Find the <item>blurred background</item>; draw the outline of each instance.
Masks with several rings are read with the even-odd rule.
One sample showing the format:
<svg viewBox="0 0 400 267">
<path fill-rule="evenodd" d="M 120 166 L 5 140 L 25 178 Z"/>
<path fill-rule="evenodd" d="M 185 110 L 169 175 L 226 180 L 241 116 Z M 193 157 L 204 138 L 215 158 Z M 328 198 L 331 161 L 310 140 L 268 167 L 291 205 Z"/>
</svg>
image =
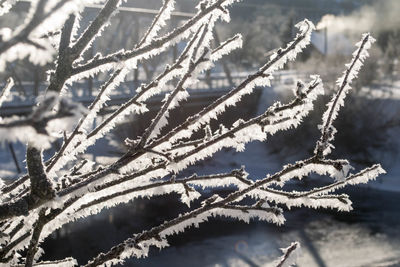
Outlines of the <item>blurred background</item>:
<svg viewBox="0 0 400 267">
<path fill-rule="evenodd" d="M 354 201 L 354 211 L 347 213 L 298 209 L 287 212 L 287 223 L 281 227 L 254 222 L 249 225 L 228 220 L 215 220 L 171 239 L 171 248 L 151 251 L 149 258 L 129 261 L 126 266 L 253 266 L 265 266 L 281 254 L 277 248 L 289 246 L 292 241 L 299 240 L 303 248 L 297 266 L 400 266 L 400 163 L 399 159 L 400 113 L 400 0 L 244 0 L 231 8 L 231 24 L 218 24 L 214 34 L 214 46 L 237 33 L 243 34 L 243 47 L 219 62 L 214 69 L 203 74 L 198 85 L 190 89 L 191 99 L 172 114 L 174 121 L 166 131 L 220 96 L 262 65 L 276 49 L 291 41 L 296 35 L 295 24 L 305 18 L 311 20 L 318 28 L 313 34 L 311 43 L 297 59 L 275 74 L 272 87 L 258 89 L 211 126 L 216 129 L 219 123 L 229 126 L 240 117 L 246 119 L 261 113 L 276 100 L 284 102 L 290 99 L 298 80 L 309 81 L 309 75 L 319 74 L 324 82 L 326 95 L 318 99 L 315 109 L 299 128 L 272 136 L 265 143 L 251 143 L 242 154 L 228 149 L 184 171 L 181 175 L 214 173 L 228 171 L 245 165 L 252 179 L 263 178 L 266 174 L 279 170 L 282 165 L 302 159 L 311 154 L 319 134 L 317 126 L 335 87 L 337 78 L 341 76 L 362 33 L 369 32 L 377 39 L 363 68 L 335 124 L 338 131 L 334 144 L 336 148 L 332 157 L 349 159 L 356 170 L 380 162 L 388 173 L 369 185 L 344 190 Z M 46 259 L 57 259 L 69 255 L 76 257 L 81 264 L 132 234 L 159 224 L 186 210 L 175 195 L 151 200 L 136 200 L 131 203 L 66 226 L 45 241 Z M 132 0 L 126 2 L 101 36 L 85 54 L 87 60 L 98 53 L 107 54 L 120 50 L 133 48 L 143 34 L 161 5 L 162 0 Z M 26 115 L 30 112 L 37 96 L 46 88 L 47 72 L 53 68 L 51 64 L 41 67 L 31 65 L 26 59 L 9 64 L 5 72 L 0 74 L 0 82 L 12 75 L 16 83 L 8 102 L 0 108 L 0 116 Z M 81 156 L 102 164 L 110 163 L 126 151 L 123 140 L 128 137 L 133 139 L 141 134 L 160 107 L 161 95 L 149 99 L 150 112 L 143 115 L 129 117 L 105 139 L 100 141 Z M 179 55 L 185 44 L 180 42 L 170 50 L 139 65 L 113 94 L 107 108 L 95 122 L 100 123 L 108 114 L 129 98 L 140 84 L 150 80 Z M 0 177 L 10 180 L 25 172 L 25 144 L 6 143 L 0 149 Z M 101 83 L 105 81 L 107 75 L 99 75 L 72 85 L 68 93 L 73 98 L 87 106 L 94 97 Z M 196 12 L 197 0 L 177 0 L 177 8 L 166 30 L 170 30 L 181 24 Z M 31 2 L 20 0 L 10 13 L 0 18 L 0 28 L 14 28 L 22 22 L 27 14 Z M 81 20 L 81 29 L 85 28 L 100 10 L 98 4 L 86 7 Z M 294 190 L 325 183 L 323 178 L 310 177 L 290 185 Z M 48 158 L 61 145 L 55 141 L 54 147 L 44 153 Z M 230 192 L 221 188 L 221 195 Z"/>
</svg>

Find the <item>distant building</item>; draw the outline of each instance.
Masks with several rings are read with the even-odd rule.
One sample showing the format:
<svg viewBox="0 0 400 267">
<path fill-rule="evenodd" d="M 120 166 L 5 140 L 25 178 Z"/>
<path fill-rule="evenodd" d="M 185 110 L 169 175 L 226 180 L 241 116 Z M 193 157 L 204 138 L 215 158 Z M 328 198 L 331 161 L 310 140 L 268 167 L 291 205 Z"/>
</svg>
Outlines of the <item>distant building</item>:
<svg viewBox="0 0 400 267">
<path fill-rule="evenodd" d="M 344 35 L 340 33 L 329 33 L 329 27 L 318 31 L 314 31 L 311 37 L 311 42 L 314 47 L 321 53 L 325 55 L 349 55 L 353 52 L 354 48 L 354 44 Z"/>
</svg>

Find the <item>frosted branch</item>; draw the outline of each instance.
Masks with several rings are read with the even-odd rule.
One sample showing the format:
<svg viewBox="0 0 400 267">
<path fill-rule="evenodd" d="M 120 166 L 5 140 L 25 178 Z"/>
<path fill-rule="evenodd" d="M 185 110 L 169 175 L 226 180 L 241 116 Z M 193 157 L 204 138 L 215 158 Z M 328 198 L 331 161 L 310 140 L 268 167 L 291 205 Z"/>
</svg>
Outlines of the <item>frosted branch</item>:
<svg viewBox="0 0 400 267">
<path fill-rule="evenodd" d="M 194 44 L 197 40 L 197 45 L 194 46 L 192 53 L 189 59 L 189 63 L 186 72 L 180 80 L 177 85 L 173 92 L 167 95 L 164 103 L 154 119 L 152 121 L 149 127 L 145 131 L 138 145 L 139 148 L 144 146 L 148 142 L 149 138 L 154 138 L 160 133 L 162 128 L 167 124 L 168 114 L 171 109 L 177 107 L 180 101 L 187 98 L 188 94 L 184 87 L 188 86 L 184 84 L 190 79 L 193 79 L 194 73 L 196 69 L 201 64 L 208 60 L 205 57 L 208 51 L 208 50 L 203 53 L 197 60 L 196 55 L 198 49 L 201 45 L 207 32 L 207 27 L 200 27 L 200 31 L 195 34 L 187 47 L 189 51 Z"/>
<path fill-rule="evenodd" d="M 200 25 L 205 23 L 205 17 L 210 14 L 218 14 L 218 18 L 226 14 L 220 10 L 220 8 L 231 4 L 235 1 L 229 0 L 217 0 L 208 6 L 200 11 L 183 25 L 162 37 L 154 39 L 148 44 L 132 50 L 119 52 L 103 57 L 91 61 L 86 64 L 75 67 L 71 75 L 88 75 L 84 72 L 90 73 L 99 71 L 99 66 L 103 70 L 113 68 L 113 64 L 116 62 L 132 60 L 138 60 L 142 58 L 146 58 L 160 53 L 172 44 L 176 43 L 182 39 L 187 38 L 190 32 Z"/>
<path fill-rule="evenodd" d="M 70 53 L 76 58 L 81 55 L 85 48 L 88 46 L 95 36 L 97 36 L 108 22 L 111 16 L 115 14 L 117 7 L 121 4 L 121 0 L 108 0 L 104 6 L 82 35 L 71 48 Z"/>
<path fill-rule="evenodd" d="M 33 266 L 35 254 L 37 253 L 40 235 L 44 226 L 45 210 L 45 208 L 42 208 L 39 213 L 39 217 L 34 225 L 33 231 L 27 251 L 26 259 L 25 262 L 25 266 L 27 267 L 31 267 Z"/>
<path fill-rule="evenodd" d="M 263 204 L 251 206 L 237 206 L 228 204 L 232 201 L 232 194 L 225 198 L 215 197 L 211 197 L 209 201 L 205 201 L 203 206 L 190 212 L 184 214 L 172 220 L 166 222 L 160 225 L 126 240 L 122 243 L 114 247 L 108 252 L 100 254 L 85 266 L 96 266 L 107 263 L 108 264 L 122 263 L 124 259 L 133 256 L 139 258 L 146 257 L 150 246 L 156 246 L 160 248 L 168 246 L 165 237 L 182 232 L 187 228 L 193 226 L 198 227 L 200 223 L 207 221 L 209 217 L 220 216 L 234 218 L 248 222 L 254 218 L 278 224 L 282 224 L 284 220 L 280 210 L 276 208 L 272 208 Z"/>
<path fill-rule="evenodd" d="M 26 57 L 34 64 L 44 65 L 52 60 L 55 51 L 50 41 L 40 37 L 48 33 L 59 29 L 71 13 L 75 12 L 83 8 L 84 1 L 71 0 L 63 1 L 56 0 L 52 1 L 42 0 L 32 2 L 29 12 L 23 25 L 13 32 L 4 31 L 2 38 L 2 42 L 0 46 L 0 69 L 4 70 L 7 63 L 18 59 L 22 59 Z"/>
<path fill-rule="evenodd" d="M 166 25 L 166 21 L 170 18 L 172 10 L 173 11 L 174 10 L 175 0 L 163 0 L 163 5 L 154 19 L 151 24 L 147 31 L 143 37 L 137 45 L 136 48 L 143 46 L 145 44 L 149 44 L 153 38 L 154 39 L 157 35 L 157 34 L 162 27 Z"/>
<path fill-rule="evenodd" d="M 358 73 L 362 66 L 364 61 L 368 57 L 368 53 L 367 51 L 376 40 L 367 33 L 363 35 L 362 40 L 355 45 L 359 48 L 353 53 L 353 60 L 348 64 L 346 64 L 347 69 L 344 72 L 343 76 L 337 80 L 337 84 L 339 88 L 336 94 L 332 97 L 331 101 L 327 105 L 327 109 L 323 115 L 322 119 L 322 123 L 321 130 L 322 134 L 320 139 L 317 143 L 315 150 L 315 154 L 320 157 L 323 157 L 330 153 L 333 146 L 330 142 L 334 139 L 334 136 L 337 130 L 331 125 L 336 118 L 340 109 L 344 104 L 345 97 L 351 88 L 350 86 L 353 79 L 357 77 Z"/>
<path fill-rule="evenodd" d="M 109 252 L 100 254 L 86 266 L 94 266 L 108 262 L 113 263 L 120 262 L 125 258 L 134 256 L 139 258 L 147 255 L 149 246 L 156 246 L 160 248 L 167 246 L 168 244 L 165 239 L 166 236 L 184 231 L 188 227 L 193 225 L 197 227 L 199 223 L 206 221 L 209 216 L 221 215 L 226 216 L 240 218 L 243 216 L 245 221 L 249 220 L 242 208 L 238 208 L 230 209 L 230 203 L 240 200 L 246 195 L 250 194 L 265 185 L 275 180 L 279 180 L 280 177 L 300 167 L 299 165 L 288 165 L 278 172 L 263 179 L 259 180 L 244 188 L 236 191 L 223 198 L 217 196 L 211 197 L 209 201 L 205 201 L 202 207 L 194 210 L 165 223 L 126 240 L 122 243 L 112 248 Z M 353 179 L 352 184 L 363 182 L 373 176 L 380 173 L 379 167 L 373 167 L 372 173 L 368 171 L 364 172 Z M 274 213 L 271 218 L 269 215 L 265 217 L 257 212 L 256 215 L 251 214 L 253 216 L 280 224 L 284 221 L 283 217 Z M 262 201 L 262 208 L 267 207 Z M 233 211 L 240 211 L 239 214 Z"/>
<path fill-rule="evenodd" d="M 155 146 L 165 142 L 168 139 L 170 144 L 180 139 L 190 137 L 193 132 L 201 127 L 201 125 L 208 124 L 211 119 L 216 118 L 220 114 L 224 112 L 226 107 L 235 105 L 239 101 L 240 101 L 243 95 L 250 94 L 256 86 L 269 86 L 272 78 L 272 73 L 277 70 L 283 67 L 288 60 L 294 60 L 298 52 L 301 52 L 304 47 L 310 42 L 311 33 L 314 28 L 313 24 L 307 20 L 297 24 L 301 31 L 297 36 L 293 42 L 289 43 L 285 49 L 279 49 L 276 53 L 271 56 L 270 61 L 260 68 L 256 73 L 251 75 L 235 88 L 225 95 L 221 97 L 212 103 L 195 115 L 188 118 L 185 122 L 154 142 Z"/>
<path fill-rule="evenodd" d="M 87 131 L 92 124 L 94 119 L 105 103 L 109 99 L 108 94 L 114 89 L 121 83 L 127 74 L 126 70 L 118 69 L 113 74 L 107 82 L 101 87 L 99 92 L 94 100 L 88 108 L 88 112 L 80 119 L 77 125 L 69 136 L 64 142 L 60 149 L 50 161 L 47 166 L 46 171 L 52 175 L 64 165 L 79 152 L 82 151 L 83 152 L 90 143 L 84 142 L 87 137 Z M 81 144 L 80 150 L 75 149 Z"/>
<path fill-rule="evenodd" d="M 75 41 L 81 12 L 86 3 L 93 3 L 100 0 L 33 1 L 24 23 L 14 31 L 1 30 L 0 69 L 4 69 L 6 63 L 30 55 L 29 60 L 36 64 L 46 64 L 58 54 L 55 70 L 50 73 L 47 93 L 28 117 L 11 117 L 0 120 L 0 141 L 10 137 L 28 142 L 26 158 L 28 173 L 7 186 L 0 182 L 0 262 L 6 265 L 44 266 L 61 265 L 71 266 L 77 264 L 73 258 L 51 262 L 37 262 L 40 257 L 39 244 L 53 232 L 69 222 L 98 213 L 102 210 L 140 198 L 148 198 L 174 193 L 189 207 L 189 211 L 175 218 L 127 239 L 110 250 L 95 257 L 87 266 L 105 265 L 123 262 L 126 258 L 147 256 L 150 246 L 168 247 L 167 238 L 219 215 L 245 221 L 257 219 L 280 225 L 284 223 L 283 210 L 271 204 L 287 209 L 292 207 L 329 208 L 345 211 L 351 210 L 351 201 L 347 194 L 333 193 L 345 186 L 365 183 L 386 172 L 377 164 L 351 175 L 352 165 L 346 160 L 324 158 L 329 152 L 336 130 L 332 126 L 351 84 L 366 57 L 373 38 L 365 34 L 344 74 L 337 82 L 339 87 L 322 118 L 321 137 L 317 144 L 314 156 L 285 166 L 279 171 L 258 180 L 250 180 L 244 168 L 227 173 L 176 178 L 181 171 L 224 148 L 233 148 L 243 152 L 246 144 L 254 140 L 263 141 L 277 132 L 297 127 L 313 108 L 315 98 L 324 93 L 321 79 L 314 75 L 308 84 L 298 82 L 293 99 L 287 103 L 276 102 L 260 115 L 247 120 L 239 118 L 228 128 L 222 125 L 215 129 L 212 121 L 225 112 L 227 107 L 236 105 L 244 96 L 253 92 L 256 87 L 270 86 L 273 74 L 291 60 L 309 44 L 314 25 L 306 19 L 295 26 L 300 30 L 293 41 L 276 51 L 255 73 L 250 75 L 230 91 L 164 135 L 159 134 L 169 122 L 169 112 L 189 96 L 186 89 L 198 82 L 199 73 L 212 68 L 214 62 L 242 45 L 241 35 L 236 35 L 211 51 L 212 32 L 218 19 L 229 21 L 228 6 L 237 0 L 202 0 L 197 7 L 199 12 L 181 26 L 163 35 L 159 33 L 174 8 L 175 0 L 165 0 L 146 33 L 133 49 L 95 57 L 84 63 L 82 55 L 106 26 L 122 0 L 107 0 L 96 17 Z M 145 103 L 151 96 L 167 92 L 160 109 L 139 140 L 124 140 L 129 150 L 110 165 L 102 166 L 87 160 L 79 160 L 77 156 L 101 138 L 128 114 L 147 112 Z M 137 68 L 137 63 L 159 54 L 184 39 L 189 39 L 184 50 L 171 66 L 167 65 L 154 80 L 140 86 L 135 95 L 93 129 L 92 124 L 109 99 L 110 92 L 123 81 L 130 70 Z M 66 85 L 101 72 L 110 77 L 101 87 L 93 102 L 85 110 L 61 94 Z M 299 179 L 315 174 L 331 177 L 330 184 L 299 192 L 276 187 L 295 179 Z M 50 160 L 42 162 L 42 149 L 62 135 L 64 143 Z M 204 200 L 194 209 L 191 204 L 205 195 L 204 188 L 214 189 L 225 186 L 229 191 L 225 197 L 214 195 Z M 278 266 L 289 265 L 299 243 L 294 243 L 284 251 Z M 16 0 L 0 0 L 0 14 L 4 13 Z M 13 84 L 11 80 L 0 93 L 0 107 Z M 73 168 L 60 171 L 69 161 L 75 163 Z M 73 119 L 73 130 L 68 129 L 66 118 Z M 59 38 L 59 45 L 50 42 L 50 35 Z M 176 78 L 175 88 L 166 85 Z"/>
<path fill-rule="evenodd" d="M 116 10 L 121 1 L 122 0 L 108 0 L 105 5 L 96 17 L 88 27 L 79 39 L 74 43 L 72 47 L 68 47 L 68 49 L 59 50 L 58 62 L 55 70 L 50 76 L 50 83 L 46 91 L 62 92 L 61 91 L 65 83 L 71 76 L 73 69 L 72 65 L 81 55 L 86 47 L 88 46 L 95 36 L 99 34 Z M 64 27 L 64 31 L 65 35 L 70 37 L 72 31 L 72 27 L 68 25 L 73 23 L 71 16 L 67 21 L 67 25 Z M 65 43 L 61 46 L 66 48 Z M 65 39 L 61 38 L 61 42 Z"/>
<path fill-rule="evenodd" d="M 151 82 L 145 85 L 140 86 L 135 96 L 125 103 L 109 116 L 106 119 L 87 135 L 89 143 L 93 143 L 104 134 L 114 128 L 115 124 L 125 116 L 132 112 L 141 113 L 147 111 L 147 109 L 142 102 L 147 100 L 150 97 L 161 92 L 165 84 L 173 78 L 180 75 L 183 63 L 187 60 L 189 49 L 185 48 L 184 52 L 180 56 L 173 65 L 166 67 L 164 71 Z M 241 35 L 236 35 L 228 40 L 212 51 L 210 58 L 211 61 L 215 61 L 224 55 L 241 46 Z"/>
<path fill-rule="evenodd" d="M 306 94 L 298 97 L 290 103 L 285 105 L 277 104 L 273 105 L 263 114 L 247 121 L 240 120 L 233 124 L 232 128 L 220 134 L 212 136 L 210 140 L 206 140 L 197 146 L 189 147 L 184 150 L 180 147 L 176 150 L 168 151 L 172 154 L 174 161 L 169 168 L 174 171 L 178 171 L 195 162 L 211 155 L 224 147 L 233 147 L 240 151 L 244 150 L 244 144 L 254 140 L 264 141 L 267 137 L 267 134 L 273 134 L 280 130 L 285 130 L 291 127 L 296 127 L 304 116 L 306 116 L 313 106 L 312 103 L 318 95 L 322 93 L 322 87 L 319 78 L 315 78 L 308 86 Z"/>
</svg>

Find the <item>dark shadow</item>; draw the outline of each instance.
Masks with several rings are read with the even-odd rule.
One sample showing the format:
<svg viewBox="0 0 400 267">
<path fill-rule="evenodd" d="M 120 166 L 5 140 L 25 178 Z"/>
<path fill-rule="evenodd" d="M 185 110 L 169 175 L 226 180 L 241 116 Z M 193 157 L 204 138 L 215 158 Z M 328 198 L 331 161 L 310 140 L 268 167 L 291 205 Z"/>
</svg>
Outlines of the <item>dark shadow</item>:
<svg viewBox="0 0 400 267">
<path fill-rule="evenodd" d="M 299 232 L 300 236 L 303 241 L 301 244 L 302 245 L 306 247 L 307 247 L 311 254 L 318 266 L 322 267 L 326 267 L 326 265 L 323 260 L 320 256 L 318 251 L 317 250 L 314 246 L 311 239 L 308 237 L 304 230 L 305 229 L 300 229 Z"/>
</svg>

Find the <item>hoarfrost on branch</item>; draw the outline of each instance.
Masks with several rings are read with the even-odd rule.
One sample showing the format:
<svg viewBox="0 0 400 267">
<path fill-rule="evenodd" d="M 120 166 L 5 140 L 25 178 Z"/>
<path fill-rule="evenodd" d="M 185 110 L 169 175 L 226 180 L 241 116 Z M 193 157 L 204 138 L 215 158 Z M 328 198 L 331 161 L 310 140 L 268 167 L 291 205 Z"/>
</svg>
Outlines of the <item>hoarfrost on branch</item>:
<svg viewBox="0 0 400 267">
<path fill-rule="evenodd" d="M 349 91 L 352 80 L 356 78 L 374 40 L 368 33 L 363 35 L 343 75 L 337 82 L 338 88 L 322 117 L 321 136 L 316 142 L 315 153 L 309 158 L 286 165 L 278 172 L 269 174 L 261 179 L 250 177 L 244 168 L 225 173 L 197 176 L 181 177 L 181 171 L 225 148 L 233 148 L 241 152 L 250 141 L 265 141 L 270 136 L 298 126 L 313 109 L 315 100 L 325 92 L 319 75 L 311 76 L 308 83 L 298 82 L 292 100 L 287 103 L 276 102 L 260 115 L 247 120 L 240 118 L 230 127 L 221 126 L 212 130 L 210 123 L 256 88 L 270 86 L 274 73 L 296 57 L 309 44 L 314 25 L 307 19 L 296 24 L 298 32 L 293 41 L 278 50 L 255 72 L 235 86 L 231 90 L 167 133 L 161 134 L 169 122 L 169 111 L 179 108 L 182 102 L 190 100 L 189 88 L 198 82 L 198 76 L 211 68 L 224 56 L 241 47 L 242 41 L 239 33 L 214 48 L 212 44 L 214 26 L 219 21 L 229 22 L 228 7 L 238 1 L 232 0 L 201 0 L 196 15 L 170 32 L 160 34 L 174 10 L 175 0 L 165 0 L 150 26 L 138 43 L 130 50 L 123 50 L 107 55 L 100 55 L 85 61 L 83 54 L 110 23 L 110 18 L 116 14 L 123 0 L 108 0 L 92 22 L 78 35 L 81 14 L 86 4 L 101 2 L 96 0 L 76 1 L 33 0 L 25 21 L 15 29 L 1 28 L 0 70 L 4 70 L 10 62 L 27 57 L 33 64 L 44 65 L 57 56 L 56 67 L 49 73 L 49 84 L 45 94 L 39 98 L 33 112 L 25 117 L 1 118 L 0 123 L 0 142 L 22 141 L 28 144 L 26 158 L 28 173 L 6 185 L 0 178 L 0 262 L 7 265 L 44 266 L 73 266 L 78 263 L 72 257 L 52 262 L 39 261 L 44 251 L 39 247 L 46 237 L 67 223 L 99 213 L 103 209 L 136 199 L 176 193 L 180 195 L 180 200 L 188 206 L 203 195 L 205 188 L 229 187 L 232 191 L 225 197 L 216 194 L 203 201 L 202 205 L 158 226 L 134 235 L 88 262 L 86 266 L 109 265 L 122 262 L 128 257 L 147 257 L 150 245 L 162 248 L 168 246 L 168 236 L 180 233 L 193 226 L 197 227 L 211 217 L 224 216 L 248 222 L 256 219 L 280 225 L 285 222 L 283 211 L 292 207 L 327 208 L 350 212 L 352 203 L 348 195 L 334 193 L 342 187 L 367 182 L 386 172 L 377 164 L 356 173 L 350 173 L 353 168 L 347 160 L 326 158 L 333 148 L 332 144 L 336 130 L 333 125 Z M 113 163 L 104 167 L 78 157 L 98 140 L 105 137 L 120 122 L 128 116 L 148 112 L 146 100 L 163 92 L 165 97 L 157 114 L 138 140 L 127 139 L 128 151 Z M 152 80 L 138 87 L 135 94 L 93 129 L 93 121 L 104 108 L 110 98 L 110 93 L 126 80 L 127 74 L 142 62 L 161 53 L 180 41 L 186 41 L 186 47 L 171 65 L 166 64 L 161 72 Z M 109 78 L 100 88 L 95 100 L 86 108 L 68 98 L 66 93 L 67 85 L 100 73 L 108 74 Z M 332 177 L 332 184 L 302 192 L 276 189 L 276 185 L 282 186 L 290 180 L 302 178 L 312 174 Z M 287 266 L 291 264 L 300 244 L 294 243 L 284 250 L 277 266 Z M 60 137 L 63 142 L 58 151 L 47 161 L 42 161 L 42 152 Z M 0 92 L 0 106 L 6 101 L 14 82 L 10 78 Z M 7 13 L 17 1 L 6 0 L 1 2 L 0 15 Z M 252 204 L 243 204 L 239 201 L 247 197 L 253 200 Z M 194 133 L 205 133 L 202 138 L 196 139 Z M 75 164 L 74 169 L 66 169 L 67 164 Z M 169 89 L 174 80 L 178 80 L 173 89 Z M 51 34 L 54 38 L 43 38 Z"/>
</svg>

